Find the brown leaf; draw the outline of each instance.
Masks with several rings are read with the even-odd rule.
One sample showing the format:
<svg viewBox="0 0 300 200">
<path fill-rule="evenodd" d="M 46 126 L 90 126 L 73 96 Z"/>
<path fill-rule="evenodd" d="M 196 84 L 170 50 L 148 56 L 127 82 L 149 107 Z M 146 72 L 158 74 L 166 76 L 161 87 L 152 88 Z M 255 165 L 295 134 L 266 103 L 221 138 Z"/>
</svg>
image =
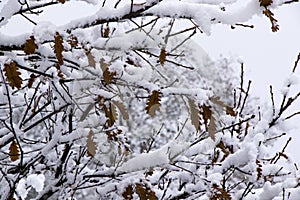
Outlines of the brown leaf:
<svg viewBox="0 0 300 200">
<path fill-rule="evenodd" d="M 213 187 L 213 196 L 210 197 L 210 200 L 230 200 L 232 199 L 229 193 L 222 188 L 217 185 L 218 184 L 213 184 L 212 189 Z"/>
<path fill-rule="evenodd" d="M 69 43 L 71 47 L 77 47 L 78 45 L 78 41 L 77 37 L 76 37 L 72 35 L 69 37 L 68 38 L 67 42 Z"/>
<path fill-rule="evenodd" d="M 85 52 L 88 60 L 89 66 L 93 67 L 94 69 L 96 67 L 96 63 L 94 57 L 91 53 L 90 51 L 87 51 Z"/>
<path fill-rule="evenodd" d="M 160 52 L 159 59 L 160 64 L 163 65 L 164 65 L 166 58 L 166 52 L 165 48 L 162 48 Z"/>
<path fill-rule="evenodd" d="M 257 179 L 255 180 L 259 180 L 262 176 L 263 175 L 262 172 L 262 165 L 259 160 L 256 159 L 256 163 L 257 167 L 256 169 L 257 173 Z"/>
<path fill-rule="evenodd" d="M 210 121 L 212 117 L 212 113 L 211 108 L 210 106 L 202 105 L 201 108 L 202 111 L 201 112 L 202 118 L 203 116 L 204 123 L 206 127 L 207 131 L 208 129 L 209 119 Z"/>
<path fill-rule="evenodd" d="M 55 33 L 57 34 L 54 37 L 54 52 L 58 61 L 59 65 L 62 65 L 63 63 L 63 57 L 62 53 L 64 50 L 63 44 L 63 40 L 61 36 L 60 37 L 59 33 Z"/>
<path fill-rule="evenodd" d="M 108 38 L 109 36 L 110 30 L 108 26 L 104 29 L 103 36 L 104 38 Z"/>
<path fill-rule="evenodd" d="M 116 111 L 116 107 L 113 105 L 115 104 L 109 103 L 109 106 L 107 107 L 104 105 L 103 109 L 104 108 L 105 115 L 107 118 L 108 127 L 111 127 L 115 122 L 118 115 Z"/>
<path fill-rule="evenodd" d="M 65 3 L 65 0 L 56 0 L 59 2 L 63 4 Z"/>
<path fill-rule="evenodd" d="M 18 68 L 15 62 L 13 61 L 12 61 L 8 64 L 4 64 L 4 69 L 5 75 L 7 79 L 9 84 L 12 88 L 13 90 L 15 86 L 16 87 L 19 89 L 21 88 L 22 80 L 21 76 L 20 78 L 21 73 L 18 70 Z"/>
<path fill-rule="evenodd" d="M 96 144 L 93 140 L 94 133 L 91 129 L 89 133 L 90 134 L 88 134 L 86 143 L 87 151 L 88 156 L 92 156 L 93 157 L 96 153 Z"/>
<path fill-rule="evenodd" d="M 259 0 L 260 4 L 260 6 L 265 7 L 269 6 L 274 2 L 271 0 Z"/>
<path fill-rule="evenodd" d="M 226 106 L 226 113 L 227 115 L 236 116 L 236 114 L 233 108 L 229 106 Z"/>
<path fill-rule="evenodd" d="M 132 185 L 128 185 L 122 194 L 122 195 L 124 199 L 125 200 L 132 200 L 133 198 L 133 189 Z"/>
<path fill-rule="evenodd" d="M 24 45 L 24 49 L 23 49 L 26 55 L 33 54 L 37 48 L 37 44 L 36 46 L 34 36 L 30 36 L 30 39 L 26 40 L 25 44 Z"/>
<path fill-rule="evenodd" d="M 116 72 L 110 72 L 108 69 L 108 67 L 103 73 L 103 78 L 106 84 L 110 84 L 114 77 L 115 75 L 116 77 Z"/>
<path fill-rule="evenodd" d="M 13 140 L 9 148 L 9 154 L 11 161 L 15 161 L 19 159 L 19 151 L 18 146 L 15 140 Z"/>
<path fill-rule="evenodd" d="M 274 18 L 274 14 L 268 9 L 265 9 L 263 12 L 264 15 L 268 17 L 270 21 L 272 26 L 271 25 L 272 32 L 277 32 L 279 29 L 279 25 L 277 23 L 278 21 Z"/>
<path fill-rule="evenodd" d="M 194 101 L 195 100 L 189 99 L 188 98 L 189 109 L 190 107 L 190 112 L 191 122 L 194 127 L 195 127 L 196 131 L 200 130 L 200 124 L 199 109 L 197 109 L 197 107 Z"/>
<path fill-rule="evenodd" d="M 29 81 L 28 79 L 28 85 L 27 83 L 28 88 L 31 88 L 36 77 L 33 73 L 30 75 Z"/>
<path fill-rule="evenodd" d="M 146 108 L 145 109 L 147 114 L 148 114 L 152 117 L 156 116 L 155 115 L 155 113 L 158 109 L 159 110 L 161 104 L 160 103 L 160 99 L 161 93 L 158 91 L 154 90 L 151 95 L 150 95 L 146 104 Z"/>
<path fill-rule="evenodd" d="M 123 103 L 121 102 L 113 101 L 113 102 L 117 107 L 122 115 L 122 116 L 124 120 L 128 120 L 129 119 L 129 115 Z"/>
<path fill-rule="evenodd" d="M 144 200 L 155 200 L 157 199 L 155 193 L 155 192 L 148 188 L 146 186 L 139 183 L 136 183 L 135 185 L 135 189 L 137 194 L 139 197 L 139 199 Z"/>
<path fill-rule="evenodd" d="M 209 123 L 207 131 L 208 131 L 209 135 L 213 141 L 215 141 L 215 137 L 217 125 L 216 124 L 216 119 L 212 116 L 210 120 L 210 123 Z"/>
</svg>

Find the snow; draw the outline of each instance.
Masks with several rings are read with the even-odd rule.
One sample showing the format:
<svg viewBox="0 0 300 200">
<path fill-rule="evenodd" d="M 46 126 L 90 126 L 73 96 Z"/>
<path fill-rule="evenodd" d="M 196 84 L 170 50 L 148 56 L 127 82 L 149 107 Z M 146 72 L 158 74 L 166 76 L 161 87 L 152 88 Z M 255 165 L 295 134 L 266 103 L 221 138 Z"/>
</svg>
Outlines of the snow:
<svg viewBox="0 0 300 200">
<path fill-rule="evenodd" d="M 42 191 L 44 187 L 45 177 L 43 174 L 31 174 L 27 177 L 26 181 L 27 179 L 27 184 L 32 186 L 37 192 L 41 192 Z"/>
</svg>

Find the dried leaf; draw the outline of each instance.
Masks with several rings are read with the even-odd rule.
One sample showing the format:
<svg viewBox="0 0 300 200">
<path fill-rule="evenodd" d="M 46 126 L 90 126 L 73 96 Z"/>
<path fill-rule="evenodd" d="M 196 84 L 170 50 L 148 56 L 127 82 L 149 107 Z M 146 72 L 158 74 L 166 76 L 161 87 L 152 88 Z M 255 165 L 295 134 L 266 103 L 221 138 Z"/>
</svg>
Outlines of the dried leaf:
<svg viewBox="0 0 300 200">
<path fill-rule="evenodd" d="M 59 2 L 63 4 L 65 3 L 65 0 L 56 0 Z"/>
<path fill-rule="evenodd" d="M 21 88 L 22 80 L 21 76 L 20 78 L 21 73 L 18 70 L 18 68 L 15 62 L 13 61 L 8 64 L 4 64 L 4 69 L 5 75 L 7 79 L 10 86 L 11 86 L 13 90 L 15 86 L 16 87 L 19 89 Z"/>
<path fill-rule="evenodd" d="M 144 185 L 137 183 L 135 185 L 135 189 L 137 194 L 139 197 L 139 199 L 146 200 L 155 200 L 157 199 L 155 193 L 155 192 L 148 188 Z"/>
<path fill-rule="evenodd" d="M 23 49 L 26 55 L 33 54 L 37 48 L 37 45 L 35 44 L 35 40 L 33 36 L 30 36 L 30 39 L 26 40 L 25 44 L 24 45 L 24 49 Z"/>
<path fill-rule="evenodd" d="M 209 135 L 214 142 L 215 140 L 215 136 L 217 127 L 216 123 L 216 119 L 212 116 L 210 120 L 210 123 L 209 123 L 207 131 L 208 131 Z"/>
<path fill-rule="evenodd" d="M 110 30 L 108 26 L 104 29 L 103 36 L 104 38 L 108 38 L 109 36 Z"/>
<path fill-rule="evenodd" d="M 260 6 L 265 7 L 269 6 L 274 2 L 271 0 L 259 0 L 260 4 Z"/>
<path fill-rule="evenodd" d="M 67 42 L 69 43 L 71 47 L 77 47 L 78 45 L 78 41 L 77 37 L 76 37 L 72 35 L 69 37 L 68 38 Z"/>
<path fill-rule="evenodd" d="M 165 48 L 162 48 L 160 52 L 159 59 L 160 64 L 163 65 L 164 65 L 166 58 L 166 52 Z"/>
<path fill-rule="evenodd" d="M 107 70 L 109 66 L 102 57 L 100 60 L 100 67 L 102 71 L 103 72 Z"/>
<path fill-rule="evenodd" d="M 91 129 L 89 133 L 90 134 L 88 134 L 86 143 L 87 151 L 88 156 L 94 156 L 96 153 L 96 144 L 93 140 L 94 133 Z"/>
<path fill-rule="evenodd" d="M 63 40 L 61 36 L 60 37 L 59 33 L 55 33 L 57 34 L 54 37 L 54 52 L 58 61 L 59 65 L 62 65 L 63 63 L 63 57 L 62 53 L 64 50 L 63 44 Z"/>
<path fill-rule="evenodd" d="M 132 185 L 128 185 L 122 194 L 122 195 L 124 199 L 125 200 L 132 200 L 133 198 L 133 189 Z"/>
<path fill-rule="evenodd" d="M 103 78 L 106 84 L 110 84 L 114 77 L 115 75 L 116 77 L 116 72 L 110 72 L 108 69 L 108 67 L 103 73 Z"/>
<path fill-rule="evenodd" d="M 211 106 L 210 108 L 210 106 L 202 105 L 201 108 L 202 111 L 200 112 L 203 118 L 206 129 L 207 130 L 208 130 L 209 120 L 211 120 L 212 116 Z"/>
<path fill-rule="evenodd" d="M 113 101 L 113 102 L 117 107 L 122 115 L 122 116 L 124 120 L 128 120 L 129 118 L 128 112 L 127 111 L 123 103 L 121 102 Z"/>
<path fill-rule="evenodd" d="M 28 88 L 31 88 L 36 77 L 33 73 L 30 75 L 29 81 L 28 79 L 28 85 L 27 83 Z"/>
<path fill-rule="evenodd" d="M 274 14 L 268 9 L 265 9 L 263 12 L 264 15 L 269 18 L 270 21 L 272 26 L 271 25 L 272 32 L 277 32 L 279 29 L 279 25 L 277 23 L 278 21 L 274 18 Z"/>
<path fill-rule="evenodd" d="M 94 69 L 96 67 L 96 63 L 94 57 L 91 53 L 90 51 L 86 51 L 86 55 L 88 60 L 89 66 L 93 67 Z"/>
<path fill-rule="evenodd" d="M 190 107 L 190 112 L 191 122 L 194 127 L 195 127 L 196 131 L 200 130 L 200 123 L 199 110 L 198 110 L 196 105 L 194 101 L 192 99 L 188 99 L 189 109 Z"/>
<path fill-rule="evenodd" d="M 105 115 L 107 118 L 108 127 L 110 127 L 114 124 L 116 120 L 118 115 L 117 114 L 116 107 L 113 105 L 115 104 L 109 103 L 109 106 L 107 107 L 104 105 L 103 109 L 104 108 Z"/>
<path fill-rule="evenodd" d="M 213 196 L 209 198 L 211 199 L 209 200 L 230 200 L 232 199 L 229 193 L 222 188 L 217 185 L 218 184 L 213 184 L 212 189 L 213 187 Z"/>
<path fill-rule="evenodd" d="M 226 106 L 226 113 L 227 115 L 236 116 L 236 114 L 233 108 L 229 106 Z"/>
<path fill-rule="evenodd" d="M 145 111 L 146 109 L 147 114 L 148 114 L 152 117 L 156 116 L 155 115 L 155 113 L 158 109 L 159 110 L 161 104 L 160 103 L 161 93 L 158 91 L 154 90 L 150 96 L 149 96 L 146 106 Z"/>
<path fill-rule="evenodd" d="M 13 140 L 9 148 L 9 154 L 11 161 L 15 161 L 19 159 L 19 151 L 18 146 L 15 140 Z"/>
</svg>

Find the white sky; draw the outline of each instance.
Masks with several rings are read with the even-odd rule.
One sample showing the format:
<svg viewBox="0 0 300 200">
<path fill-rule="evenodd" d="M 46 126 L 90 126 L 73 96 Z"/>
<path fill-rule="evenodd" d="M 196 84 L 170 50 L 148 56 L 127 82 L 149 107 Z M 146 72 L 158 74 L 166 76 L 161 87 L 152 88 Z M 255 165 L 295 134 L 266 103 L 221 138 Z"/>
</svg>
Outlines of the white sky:
<svg viewBox="0 0 300 200">
<path fill-rule="evenodd" d="M 256 16 L 246 24 L 252 24 L 256 27 L 252 29 L 249 28 L 237 27 L 233 30 L 229 27 L 224 25 L 217 25 L 212 28 L 212 32 L 211 36 L 199 35 L 196 37 L 200 44 L 208 53 L 213 58 L 217 58 L 221 55 L 225 56 L 242 56 L 247 77 L 252 80 L 252 87 L 251 92 L 265 101 L 270 101 L 269 86 L 272 84 L 275 98 L 275 103 L 279 104 L 281 100 L 280 90 L 284 81 L 290 73 L 294 64 L 295 59 L 300 51 L 300 3 L 295 4 L 285 5 L 274 11 L 275 17 L 278 21 L 280 28 L 279 32 L 273 33 L 271 30 L 271 25 L 267 17 L 261 16 Z M 298 147 L 300 144 L 300 124 L 299 125 L 300 116 L 299 116 L 291 122 L 298 126 L 299 128 L 292 132 L 292 140 L 287 150 L 294 158 L 300 166 L 300 152 Z M 300 111 L 300 98 L 297 104 L 292 111 Z M 297 74 L 300 74 L 300 65 Z M 285 144 L 281 144 L 280 148 Z"/>
</svg>

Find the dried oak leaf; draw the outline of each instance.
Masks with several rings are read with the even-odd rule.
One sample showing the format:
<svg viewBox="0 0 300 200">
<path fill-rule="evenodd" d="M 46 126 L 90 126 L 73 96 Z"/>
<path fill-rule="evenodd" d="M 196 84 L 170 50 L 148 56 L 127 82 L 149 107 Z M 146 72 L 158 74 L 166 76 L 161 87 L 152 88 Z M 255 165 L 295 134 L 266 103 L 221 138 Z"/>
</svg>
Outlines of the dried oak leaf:
<svg viewBox="0 0 300 200">
<path fill-rule="evenodd" d="M 37 48 L 37 44 L 36 46 L 34 36 L 30 36 L 30 39 L 26 40 L 25 45 L 24 43 L 24 47 L 23 49 L 26 55 L 33 54 Z"/>
<path fill-rule="evenodd" d="M 145 109 L 147 114 L 148 114 L 152 117 L 156 116 L 155 115 L 155 113 L 158 109 L 159 110 L 161 104 L 160 103 L 161 94 L 158 90 L 157 92 L 155 89 L 149 97 L 147 101 Z"/>
<path fill-rule="evenodd" d="M 265 7 L 270 6 L 273 2 L 273 0 L 259 0 L 260 4 L 260 6 Z"/>
<path fill-rule="evenodd" d="M 93 67 L 94 69 L 96 66 L 96 62 L 94 58 L 94 57 L 90 51 L 87 51 L 85 52 L 88 60 L 89 66 Z"/>
<path fill-rule="evenodd" d="M 63 4 L 65 3 L 65 0 L 56 0 L 59 2 Z"/>
<path fill-rule="evenodd" d="M 87 154 L 88 156 L 92 156 L 93 157 L 96 153 L 96 144 L 93 140 L 94 133 L 91 129 L 89 133 L 89 135 L 88 133 L 86 144 L 87 150 Z"/>
<path fill-rule="evenodd" d="M 62 65 L 63 63 L 63 57 L 62 52 L 64 51 L 63 40 L 61 36 L 60 37 L 59 33 L 56 33 L 55 37 L 54 35 L 54 52 L 58 61 L 59 65 Z"/>
<path fill-rule="evenodd" d="M 20 89 L 21 88 L 22 80 L 21 76 L 20 78 L 21 73 L 18 70 L 18 68 L 15 62 L 13 61 L 12 61 L 8 64 L 4 64 L 4 69 L 5 75 L 7 79 L 10 86 L 11 86 L 13 90 L 15 86 L 16 88 Z"/>
<path fill-rule="evenodd" d="M 116 120 L 118 115 L 116 110 L 116 106 L 115 108 L 114 104 L 111 103 L 110 102 L 108 107 L 104 105 L 103 110 L 104 108 L 105 115 L 107 119 L 108 128 L 109 127 L 110 127 L 114 124 Z"/>
<path fill-rule="evenodd" d="M 18 146 L 15 140 L 13 140 L 9 148 L 9 156 L 11 160 L 11 161 L 15 161 L 19 159 L 19 151 Z"/>
<path fill-rule="evenodd" d="M 114 105 L 116 105 L 116 106 L 122 115 L 122 116 L 124 120 L 128 120 L 129 119 L 129 115 L 123 103 L 121 102 L 113 101 Z"/>
<path fill-rule="evenodd" d="M 132 185 L 128 185 L 125 189 L 123 193 L 122 194 L 123 199 L 124 197 L 124 200 L 132 200 L 133 198 L 133 189 Z"/>
<path fill-rule="evenodd" d="M 195 127 L 196 131 L 200 130 L 200 124 L 199 109 L 197 109 L 197 107 L 194 101 L 195 100 L 189 99 L 188 98 L 188 102 L 190 110 L 190 116 L 192 125 Z"/>
<path fill-rule="evenodd" d="M 135 186 L 135 190 L 137 194 L 139 197 L 139 199 L 155 200 L 157 199 L 155 193 L 155 192 L 148 188 L 146 186 L 139 183 L 136 183 Z"/>
<path fill-rule="evenodd" d="M 166 60 L 166 52 L 165 48 L 162 48 L 160 52 L 159 59 L 159 61 L 161 65 L 165 65 L 164 64 Z"/>
<path fill-rule="evenodd" d="M 213 191 L 213 196 L 210 197 L 210 200 L 230 200 L 232 199 L 229 193 L 222 188 L 217 185 L 218 184 L 214 184 L 212 185 Z"/>
<path fill-rule="evenodd" d="M 200 113 L 202 116 L 206 130 L 209 134 L 210 137 L 214 140 L 215 140 L 216 125 L 216 120 L 213 116 L 213 114 L 210 106 L 203 105 L 199 108 L 201 108 L 201 112 Z"/>
</svg>

